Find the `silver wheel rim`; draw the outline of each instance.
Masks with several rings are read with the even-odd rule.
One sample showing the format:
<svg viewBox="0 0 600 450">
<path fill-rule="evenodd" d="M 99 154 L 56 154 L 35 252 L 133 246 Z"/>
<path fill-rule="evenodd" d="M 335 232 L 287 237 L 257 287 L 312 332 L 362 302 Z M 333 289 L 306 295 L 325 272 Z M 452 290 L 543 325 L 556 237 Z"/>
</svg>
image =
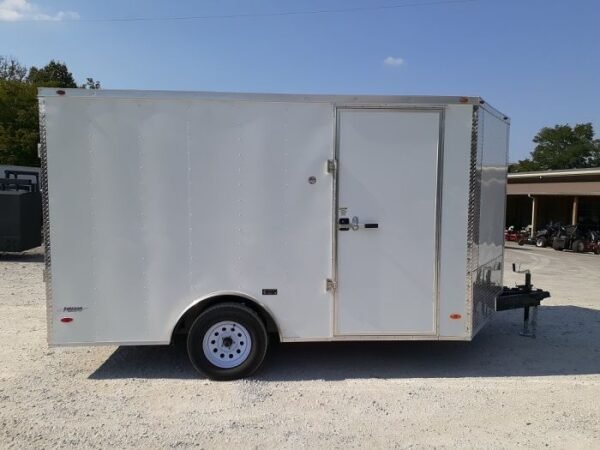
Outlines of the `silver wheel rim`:
<svg viewBox="0 0 600 450">
<path fill-rule="evenodd" d="M 210 363 L 217 367 L 225 369 L 237 367 L 246 361 L 250 353 L 252 346 L 251 336 L 247 329 L 239 323 L 232 321 L 222 321 L 211 326 L 205 334 L 203 340 L 203 351 L 205 356 Z"/>
</svg>

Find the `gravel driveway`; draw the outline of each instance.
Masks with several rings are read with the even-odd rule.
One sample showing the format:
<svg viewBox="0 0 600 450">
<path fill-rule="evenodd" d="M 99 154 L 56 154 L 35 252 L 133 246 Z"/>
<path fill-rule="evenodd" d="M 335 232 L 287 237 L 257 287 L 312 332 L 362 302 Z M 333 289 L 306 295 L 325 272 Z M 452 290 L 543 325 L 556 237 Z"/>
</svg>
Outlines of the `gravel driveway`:
<svg viewBox="0 0 600 450">
<path fill-rule="evenodd" d="M 521 312 L 500 312 L 472 343 L 388 343 L 285 344 L 274 350 L 255 379 L 223 383 L 211 382 L 198 377 L 188 361 L 182 344 L 165 347 L 93 347 L 48 349 L 46 342 L 44 285 L 42 281 L 43 258 L 39 250 L 15 256 L 0 256 L 0 362 L 0 448 L 163 448 L 167 447 L 242 448 L 357 447 L 368 448 L 457 448 L 600 448 L 600 256 L 556 252 L 552 250 L 510 246 L 506 253 L 506 266 L 519 261 L 533 271 L 533 282 L 554 294 L 540 311 L 538 339 L 520 338 Z M 507 273 L 505 284 L 513 284 L 519 277 Z"/>
</svg>

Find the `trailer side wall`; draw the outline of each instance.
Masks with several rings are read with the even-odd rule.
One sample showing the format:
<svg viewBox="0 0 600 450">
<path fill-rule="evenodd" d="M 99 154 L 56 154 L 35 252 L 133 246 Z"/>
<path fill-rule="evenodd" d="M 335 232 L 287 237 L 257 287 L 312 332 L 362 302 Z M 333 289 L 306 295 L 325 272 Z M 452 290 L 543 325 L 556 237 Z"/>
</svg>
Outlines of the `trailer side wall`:
<svg viewBox="0 0 600 450">
<path fill-rule="evenodd" d="M 40 101 L 47 270 L 48 336 L 50 345 L 99 344 L 167 344 L 180 317 L 192 306 L 214 296 L 234 295 L 256 301 L 274 318 L 282 341 L 381 339 L 471 339 L 494 312 L 494 299 L 502 285 L 503 234 L 508 136 L 508 122 L 492 110 L 479 105 L 479 99 L 430 97 L 353 97 L 123 91 L 41 90 Z M 414 228 L 399 223 L 393 232 L 406 233 L 425 244 L 436 243 L 436 262 L 417 269 L 438 272 L 425 288 L 433 293 L 433 331 L 426 334 L 336 335 L 335 301 L 338 263 L 334 257 L 339 246 L 337 207 L 336 198 L 341 171 L 327 164 L 335 156 L 340 108 L 396 110 L 434 110 L 439 116 L 436 168 L 435 233 L 419 233 L 419 214 L 413 214 Z M 423 201 L 424 191 L 431 192 L 431 179 L 402 177 L 391 169 L 390 189 L 401 189 L 406 198 L 391 194 L 385 201 L 399 209 L 408 201 Z M 424 246 L 391 254 L 403 265 L 415 267 Z M 370 290 L 363 300 L 371 309 L 377 307 L 375 275 L 363 281 Z M 365 161 L 378 155 L 364 142 Z M 351 237 L 374 237 L 378 231 L 372 230 Z M 397 152 L 408 145 L 399 136 Z M 387 298 L 408 294 L 401 288 Z M 366 161 L 356 171 L 370 169 Z M 348 257 L 361 258 L 361 251 Z"/>
<path fill-rule="evenodd" d="M 74 97 L 67 95 L 44 98 L 50 234 L 52 258 L 51 313 L 49 327 L 51 344 L 92 343 L 169 343 L 174 324 L 190 305 L 214 293 L 234 293 L 256 299 L 277 318 L 282 336 L 330 337 L 330 295 L 325 289 L 325 280 L 331 276 L 332 176 L 326 172 L 326 160 L 333 157 L 334 117 L 330 103 L 222 101 L 198 99 Z M 72 317 L 71 323 L 60 322 L 63 317 Z"/>
</svg>

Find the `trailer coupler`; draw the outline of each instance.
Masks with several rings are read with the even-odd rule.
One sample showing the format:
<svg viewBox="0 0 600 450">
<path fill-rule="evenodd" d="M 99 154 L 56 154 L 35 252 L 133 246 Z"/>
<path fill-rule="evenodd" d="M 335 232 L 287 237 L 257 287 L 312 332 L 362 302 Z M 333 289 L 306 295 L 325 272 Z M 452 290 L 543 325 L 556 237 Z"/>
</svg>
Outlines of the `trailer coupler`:
<svg viewBox="0 0 600 450">
<path fill-rule="evenodd" d="M 496 297 L 496 311 L 502 311 L 523 308 L 524 313 L 523 324 L 523 329 L 520 334 L 522 336 L 536 338 L 537 316 L 538 308 L 543 300 L 550 297 L 550 292 L 539 289 L 534 289 L 531 280 L 531 274 L 529 270 L 517 273 L 525 273 L 525 284 L 516 286 L 512 288 L 504 287 L 502 292 Z M 517 272 L 515 264 L 513 264 L 513 271 Z M 530 308 L 534 309 L 530 315 Z"/>
</svg>

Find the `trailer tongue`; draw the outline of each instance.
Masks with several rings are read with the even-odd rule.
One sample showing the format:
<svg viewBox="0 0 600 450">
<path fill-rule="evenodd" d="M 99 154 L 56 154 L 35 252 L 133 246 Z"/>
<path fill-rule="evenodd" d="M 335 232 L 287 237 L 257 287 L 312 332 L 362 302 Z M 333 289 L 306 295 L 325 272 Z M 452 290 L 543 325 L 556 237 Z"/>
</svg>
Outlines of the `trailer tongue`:
<svg viewBox="0 0 600 450">
<path fill-rule="evenodd" d="M 536 338 L 537 316 L 538 308 L 543 300 L 551 296 L 549 292 L 541 289 L 534 289 L 531 280 L 531 274 L 529 270 L 518 272 L 514 263 L 512 271 L 525 274 L 525 283 L 512 288 L 504 287 L 502 292 L 496 297 L 496 311 L 503 311 L 517 309 L 523 309 L 524 316 L 523 321 L 523 329 L 520 334 L 522 336 Z M 533 308 L 532 314 L 530 315 L 531 308 Z"/>
</svg>

